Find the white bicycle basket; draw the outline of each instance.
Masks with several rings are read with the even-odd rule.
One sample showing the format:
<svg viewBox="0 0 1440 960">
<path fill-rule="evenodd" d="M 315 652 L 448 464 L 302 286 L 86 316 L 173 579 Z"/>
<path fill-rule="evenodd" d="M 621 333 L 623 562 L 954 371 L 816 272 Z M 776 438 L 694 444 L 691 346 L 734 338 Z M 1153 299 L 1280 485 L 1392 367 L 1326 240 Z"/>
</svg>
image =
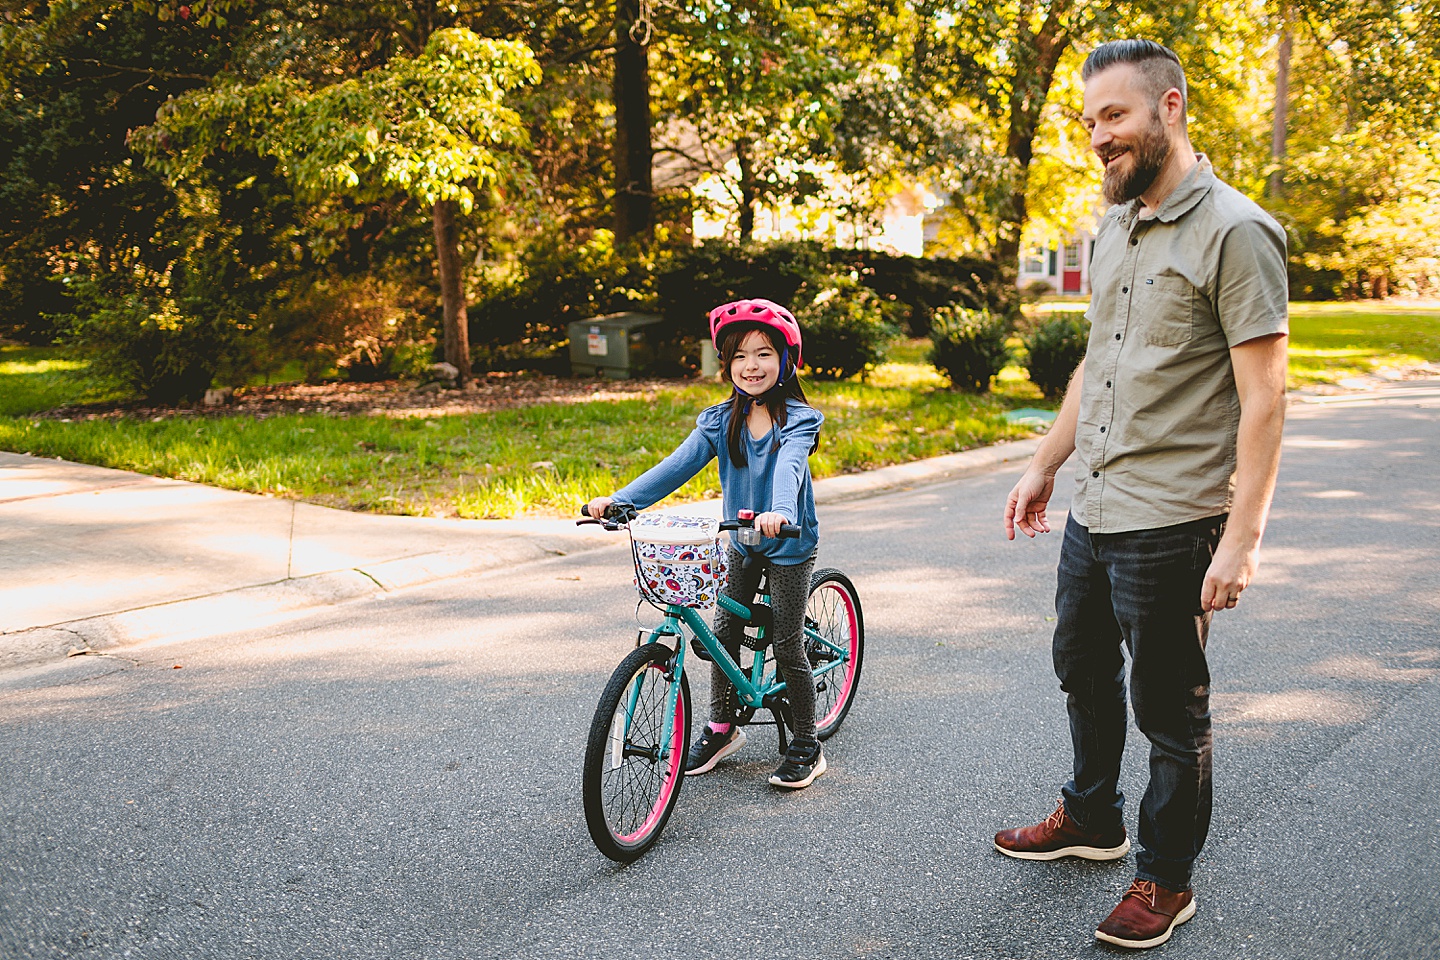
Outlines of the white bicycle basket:
<svg viewBox="0 0 1440 960">
<path fill-rule="evenodd" d="M 636 584 L 643 598 L 662 605 L 671 604 L 701 609 L 714 607 L 719 591 L 724 587 L 727 571 L 725 546 L 720 540 L 719 519 L 642 513 L 629 523 L 636 574 Z"/>
</svg>

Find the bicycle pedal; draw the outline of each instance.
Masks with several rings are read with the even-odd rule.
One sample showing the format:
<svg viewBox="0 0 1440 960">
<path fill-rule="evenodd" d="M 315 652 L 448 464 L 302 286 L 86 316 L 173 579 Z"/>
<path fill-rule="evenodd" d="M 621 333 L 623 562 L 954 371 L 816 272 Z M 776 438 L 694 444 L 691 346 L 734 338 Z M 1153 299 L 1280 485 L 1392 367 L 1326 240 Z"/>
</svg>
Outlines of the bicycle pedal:
<svg viewBox="0 0 1440 960">
<path fill-rule="evenodd" d="M 690 646 L 692 655 L 697 657 L 702 660 L 713 663 L 713 659 L 708 652 L 698 640 L 692 638 Z"/>
</svg>

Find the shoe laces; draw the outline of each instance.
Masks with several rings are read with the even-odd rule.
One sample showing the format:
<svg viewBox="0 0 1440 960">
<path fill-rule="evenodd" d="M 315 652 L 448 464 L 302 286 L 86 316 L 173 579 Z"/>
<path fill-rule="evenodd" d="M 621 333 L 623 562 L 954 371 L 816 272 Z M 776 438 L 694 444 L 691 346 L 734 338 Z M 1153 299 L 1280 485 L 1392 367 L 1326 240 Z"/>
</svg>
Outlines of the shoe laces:
<svg viewBox="0 0 1440 960">
<path fill-rule="evenodd" d="M 1045 822 L 1046 827 L 1052 830 L 1058 830 L 1064 824 L 1066 817 L 1065 809 L 1061 801 L 1054 812 L 1049 816 Z"/>
<path fill-rule="evenodd" d="M 1156 902 L 1156 886 L 1154 882 L 1137 878 L 1133 880 L 1122 900 L 1134 897 L 1141 899 L 1149 906 L 1154 907 Z"/>
</svg>

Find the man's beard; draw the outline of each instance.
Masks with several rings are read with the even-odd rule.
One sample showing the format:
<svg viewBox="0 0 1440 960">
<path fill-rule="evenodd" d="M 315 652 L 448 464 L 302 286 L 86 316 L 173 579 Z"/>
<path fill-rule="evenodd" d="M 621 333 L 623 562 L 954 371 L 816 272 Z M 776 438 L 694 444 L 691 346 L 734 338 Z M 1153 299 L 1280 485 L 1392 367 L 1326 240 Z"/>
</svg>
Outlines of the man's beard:
<svg viewBox="0 0 1440 960">
<path fill-rule="evenodd" d="M 1152 112 L 1151 125 L 1132 142 L 1112 142 L 1101 156 L 1101 160 L 1107 160 L 1128 148 L 1132 161 L 1129 173 L 1121 173 L 1119 165 L 1107 165 L 1102 184 L 1105 200 L 1111 204 L 1126 203 L 1138 197 L 1154 183 L 1170 154 L 1172 148 L 1165 129 L 1157 112 Z"/>
</svg>

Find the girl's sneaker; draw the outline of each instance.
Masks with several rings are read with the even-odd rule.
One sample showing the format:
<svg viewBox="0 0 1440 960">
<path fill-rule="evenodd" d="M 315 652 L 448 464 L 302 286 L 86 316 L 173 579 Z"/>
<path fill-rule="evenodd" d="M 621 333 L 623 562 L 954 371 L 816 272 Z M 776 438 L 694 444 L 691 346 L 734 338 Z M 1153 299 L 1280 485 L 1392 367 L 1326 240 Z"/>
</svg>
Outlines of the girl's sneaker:
<svg viewBox="0 0 1440 960">
<path fill-rule="evenodd" d="M 792 789 L 797 789 L 807 787 L 827 770 L 827 765 L 818 741 L 811 741 L 807 743 L 792 741 L 787 750 L 783 761 L 769 780 L 772 785 Z"/>
<path fill-rule="evenodd" d="M 746 735 L 742 727 L 736 725 L 727 733 L 719 733 L 711 729 L 707 724 L 700 739 L 691 745 L 686 762 L 686 775 L 699 775 L 709 772 L 722 759 L 738 751 L 746 741 Z"/>
</svg>

